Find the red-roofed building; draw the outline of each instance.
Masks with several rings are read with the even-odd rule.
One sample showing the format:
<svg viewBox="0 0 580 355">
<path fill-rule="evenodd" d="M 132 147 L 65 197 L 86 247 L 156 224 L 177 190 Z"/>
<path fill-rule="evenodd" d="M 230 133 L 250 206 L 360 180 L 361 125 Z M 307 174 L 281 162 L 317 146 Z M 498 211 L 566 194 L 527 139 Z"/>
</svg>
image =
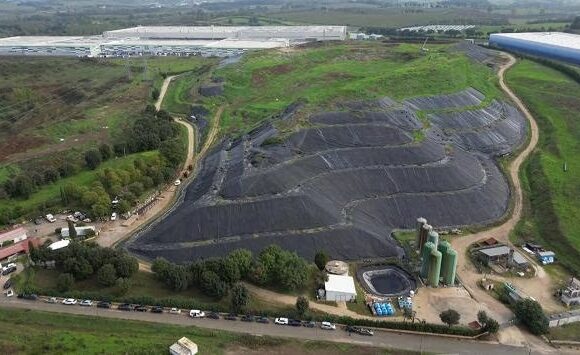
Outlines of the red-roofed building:
<svg viewBox="0 0 580 355">
<path fill-rule="evenodd" d="M 1 233 L 0 234 L 0 261 L 13 255 L 24 253 L 28 253 L 29 249 L 29 241 L 35 246 L 41 245 L 40 244 L 39 240 L 35 238 L 28 238 L 26 229 L 22 228 L 19 228 Z"/>
</svg>

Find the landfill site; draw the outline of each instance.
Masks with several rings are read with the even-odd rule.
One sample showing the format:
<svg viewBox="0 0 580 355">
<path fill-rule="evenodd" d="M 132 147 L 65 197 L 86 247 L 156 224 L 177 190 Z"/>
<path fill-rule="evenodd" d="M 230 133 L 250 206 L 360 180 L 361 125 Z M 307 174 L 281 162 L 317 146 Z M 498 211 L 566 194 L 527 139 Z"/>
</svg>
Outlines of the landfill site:
<svg viewBox="0 0 580 355">
<path fill-rule="evenodd" d="M 385 97 L 379 100 L 342 103 L 336 111 L 314 113 L 309 118 L 310 126 L 281 136 L 270 121 L 240 138 L 223 142 L 207 155 L 195 180 L 187 187 L 181 203 L 169 214 L 127 244 L 129 250 L 147 259 L 161 257 L 177 262 L 224 255 L 237 248 L 245 248 L 256 252 L 273 243 L 311 259 L 318 250 L 325 250 L 329 255 L 344 260 L 392 257 L 402 258 L 405 252 L 391 236 L 393 229 L 411 229 L 416 227 L 417 217 L 422 216 L 438 228 L 489 224 L 501 218 L 508 209 L 510 194 L 509 184 L 497 165 L 495 158 L 511 152 L 524 142 L 527 127 L 524 116 L 508 102 L 492 100 L 487 106 L 483 94 L 472 88 L 452 94 L 414 98 L 398 102 Z M 290 120 L 298 104 L 286 110 L 278 119 Z M 418 116 L 417 111 L 429 112 L 427 128 Z"/>
</svg>

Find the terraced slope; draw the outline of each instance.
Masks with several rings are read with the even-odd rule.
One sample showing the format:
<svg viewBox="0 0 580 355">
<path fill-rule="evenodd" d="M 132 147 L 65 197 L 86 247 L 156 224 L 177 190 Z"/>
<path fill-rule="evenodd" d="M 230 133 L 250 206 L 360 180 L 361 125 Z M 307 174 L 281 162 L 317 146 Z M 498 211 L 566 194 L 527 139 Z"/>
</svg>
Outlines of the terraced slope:
<svg viewBox="0 0 580 355">
<path fill-rule="evenodd" d="M 508 207 L 510 193 L 507 182 L 494 161 L 494 156 L 509 152 L 524 141 L 526 127 L 524 118 L 514 107 L 496 100 L 488 107 L 471 109 L 484 101 L 484 95 L 472 89 L 452 94 L 408 100 L 401 105 L 387 98 L 370 102 L 346 103 L 346 111 L 317 113 L 310 117 L 311 126 L 274 140 L 278 133 L 269 122 L 240 139 L 224 143 L 209 154 L 198 177 L 189 187 L 182 205 L 150 230 L 129 244 L 130 250 L 147 258 L 161 256 L 177 262 L 185 262 L 196 258 L 221 255 L 241 247 L 256 251 L 274 242 L 310 259 L 321 248 L 334 257 L 353 259 L 376 257 L 403 257 L 403 251 L 390 236 L 392 228 L 411 228 L 418 216 L 423 216 L 436 226 L 487 224 L 499 219 Z M 415 110 L 453 108 L 450 112 L 433 111 L 431 127 L 425 129 Z M 416 134 L 424 129 L 423 136 Z"/>
</svg>

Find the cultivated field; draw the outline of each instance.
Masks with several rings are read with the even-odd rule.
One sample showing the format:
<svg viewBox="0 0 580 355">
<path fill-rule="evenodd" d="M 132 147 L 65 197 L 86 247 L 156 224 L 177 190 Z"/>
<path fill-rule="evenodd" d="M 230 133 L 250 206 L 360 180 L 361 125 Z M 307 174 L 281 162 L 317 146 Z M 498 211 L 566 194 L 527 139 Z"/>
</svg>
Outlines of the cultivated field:
<svg viewBox="0 0 580 355">
<path fill-rule="evenodd" d="M 509 83 L 528 106 L 535 116 L 541 131 L 539 147 L 526 165 L 521 177 L 529 198 L 529 208 L 516 233 L 518 237 L 528 240 L 535 239 L 556 252 L 558 258 L 571 270 L 580 270 L 580 232 L 577 227 L 577 218 L 580 213 L 580 203 L 577 196 L 580 191 L 580 180 L 575 172 L 580 170 L 580 160 L 576 158 L 580 153 L 580 122 L 578 115 L 580 108 L 580 84 L 554 70 L 524 59 L 508 72 L 507 78 Z"/>
</svg>

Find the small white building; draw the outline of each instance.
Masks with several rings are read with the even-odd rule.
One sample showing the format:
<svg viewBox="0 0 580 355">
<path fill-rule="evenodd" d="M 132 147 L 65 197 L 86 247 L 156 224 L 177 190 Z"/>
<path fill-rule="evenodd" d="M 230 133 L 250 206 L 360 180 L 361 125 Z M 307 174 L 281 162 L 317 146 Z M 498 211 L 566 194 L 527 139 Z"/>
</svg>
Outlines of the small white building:
<svg viewBox="0 0 580 355">
<path fill-rule="evenodd" d="M 66 247 L 70 244 L 70 240 L 68 239 L 64 239 L 53 243 L 48 246 L 49 249 L 55 251 L 53 250 L 58 250 Z"/>
<path fill-rule="evenodd" d="M 169 347 L 169 353 L 172 355 L 194 355 L 198 353 L 198 349 L 197 344 L 193 342 L 186 337 L 183 337 Z"/>
<path fill-rule="evenodd" d="M 357 295 L 353 277 L 349 276 L 338 275 L 328 274 L 328 280 L 325 284 L 326 296 L 326 301 L 353 301 Z"/>
<path fill-rule="evenodd" d="M 94 226 L 83 226 L 81 227 L 75 227 L 76 232 L 78 237 L 79 236 L 85 236 L 91 234 L 89 233 L 96 234 L 96 230 Z M 64 238 L 69 238 L 70 236 L 69 228 L 62 228 L 61 231 L 61 237 Z"/>
</svg>

